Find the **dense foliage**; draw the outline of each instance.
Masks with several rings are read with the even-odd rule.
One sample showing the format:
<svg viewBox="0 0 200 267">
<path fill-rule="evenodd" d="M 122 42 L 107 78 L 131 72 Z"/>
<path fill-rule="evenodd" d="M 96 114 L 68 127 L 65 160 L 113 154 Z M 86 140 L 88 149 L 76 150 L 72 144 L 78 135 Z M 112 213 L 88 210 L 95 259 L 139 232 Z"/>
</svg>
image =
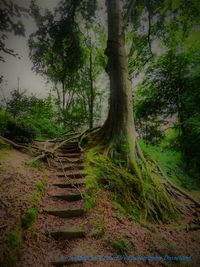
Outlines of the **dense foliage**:
<svg viewBox="0 0 200 267">
<path fill-rule="evenodd" d="M 138 86 L 137 97 L 137 103 L 135 107 L 136 111 L 136 117 L 141 128 L 141 132 L 146 139 L 151 142 L 155 142 L 155 137 L 160 135 L 158 134 L 169 126 L 174 127 L 178 130 L 179 133 L 177 137 L 179 145 L 177 148 L 181 149 L 184 156 L 187 168 L 199 170 L 199 160 L 200 152 L 199 133 L 200 119 L 199 114 L 200 112 L 198 102 L 199 104 L 199 91 L 200 93 L 199 83 L 200 75 L 197 63 L 193 55 L 184 53 L 176 54 L 172 51 L 170 51 L 156 60 L 146 69 L 144 81 Z M 160 119 L 160 123 L 157 123 L 156 119 Z M 172 118 L 171 121 L 168 119 Z"/>
<path fill-rule="evenodd" d="M 36 138 L 42 139 L 47 138 L 61 137 L 61 136 L 71 130 L 68 127 L 63 128 L 62 124 L 59 122 L 59 118 L 54 101 L 50 94 L 46 99 L 41 99 L 34 96 L 27 96 L 24 92 L 20 93 L 18 90 L 14 90 L 11 95 L 11 99 L 7 100 L 6 107 L 1 107 L 0 122 L 0 129 L 1 135 L 14 140 L 18 142 L 27 142 L 31 141 Z"/>
</svg>

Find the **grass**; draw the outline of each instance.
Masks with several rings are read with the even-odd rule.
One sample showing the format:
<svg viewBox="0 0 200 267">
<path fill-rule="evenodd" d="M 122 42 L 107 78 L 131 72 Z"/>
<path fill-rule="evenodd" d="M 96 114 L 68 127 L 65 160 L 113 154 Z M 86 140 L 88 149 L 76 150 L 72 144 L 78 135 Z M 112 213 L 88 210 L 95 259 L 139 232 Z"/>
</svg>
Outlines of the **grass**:
<svg viewBox="0 0 200 267">
<path fill-rule="evenodd" d="M 187 190 L 193 190 L 197 188 L 198 186 L 195 180 L 186 173 L 181 152 L 172 149 L 168 147 L 167 146 L 166 141 L 164 141 L 164 145 L 162 144 L 159 146 L 155 146 L 148 144 L 147 145 L 144 141 L 140 140 L 139 142 L 142 149 L 145 153 L 146 154 L 154 159 L 160 166 L 164 173 L 168 178 L 170 180 L 175 184 Z"/>
<path fill-rule="evenodd" d="M 126 256 L 130 255 L 130 251 L 132 246 L 131 245 L 129 242 L 121 238 L 122 239 L 118 239 L 112 242 L 112 246 L 116 251 L 118 254 L 119 255 Z"/>
<path fill-rule="evenodd" d="M 119 256 L 125 256 L 125 257 L 130 255 L 131 251 L 131 249 L 135 247 L 135 242 L 133 240 L 127 241 L 125 238 L 121 237 L 114 240 L 106 239 L 103 240 L 103 245 L 104 243 L 105 247 L 110 247 L 114 249 Z"/>
<path fill-rule="evenodd" d="M 3 256 L 3 260 L 4 266 L 9 267 L 10 267 L 14 266 L 21 247 L 22 245 L 22 238 L 20 230 L 16 228 L 16 229 L 10 231 L 6 234 L 5 239 L 6 248 L 5 252 Z"/>
<path fill-rule="evenodd" d="M 35 187 L 36 191 L 31 197 L 31 202 L 35 208 L 38 207 L 41 197 L 45 190 L 46 186 L 46 178 L 42 178 L 44 179 L 36 183 Z"/>
<path fill-rule="evenodd" d="M 27 148 L 27 152 L 31 155 L 33 155 L 33 150 L 31 146 L 29 145 Z"/>
<path fill-rule="evenodd" d="M 38 160 L 34 160 L 36 161 L 31 162 L 33 161 L 28 162 L 28 166 L 35 168 L 40 171 L 42 171 L 44 167 L 44 163 L 43 165 L 42 161 Z"/>
<path fill-rule="evenodd" d="M 44 181 L 38 181 L 40 182 L 36 183 L 36 189 L 37 193 L 42 194 L 44 193 L 46 185 Z"/>
<path fill-rule="evenodd" d="M 27 212 L 23 215 L 22 220 L 22 227 L 27 230 L 28 229 L 33 225 L 36 220 L 37 212 L 35 208 L 29 208 Z"/>
<path fill-rule="evenodd" d="M 6 250 L 2 252 L 0 256 L 5 267 L 13 267 L 15 264 L 21 248 L 23 240 L 22 239 L 22 233 L 19 225 L 19 228 L 12 230 L 6 234 L 5 238 Z M 22 216 L 22 221 L 21 225 L 23 229 L 28 230 L 32 227 L 36 220 L 37 214 L 37 208 L 39 204 L 40 200 L 41 197 L 44 192 L 46 184 L 46 177 L 44 177 L 41 181 L 37 182 L 35 186 L 35 192 L 31 197 L 31 203 L 34 207 L 29 208 L 26 213 Z"/>
<path fill-rule="evenodd" d="M 34 223 L 36 219 L 37 213 L 37 209 L 39 205 L 41 197 L 45 190 L 46 184 L 46 177 L 45 177 L 40 181 L 38 181 L 35 185 L 35 190 L 36 190 L 31 197 L 30 201 L 33 206 L 32 208 L 29 208 L 25 215 L 22 218 L 22 227 L 25 229 L 29 229 Z"/>
<path fill-rule="evenodd" d="M 0 150 L 7 150 L 11 148 L 11 146 L 2 140 L 0 138 Z"/>
<path fill-rule="evenodd" d="M 35 206 L 33 207 L 37 207 L 39 204 L 40 200 L 40 196 L 37 192 L 35 193 L 31 196 L 31 203 Z"/>
<path fill-rule="evenodd" d="M 95 229 L 94 232 L 93 230 L 91 236 L 96 239 L 100 238 L 104 235 L 106 230 L 105 221 L 104 215 L 102 212 L 98 217 L 97 219 L 92 221 L 92 224 Z"/>
<path fill-rule="evenodd" d="M 0 159 L 3 159 L 5 155 L 6 155 L 8 151 L 11 147 L 10 145 L 6 143 L 2 140 L 0 138 Z"/>
<path fill-rule="evenodd" d="M 100 187 L 98 183 L 97 178 L 101 176 L 102 174 L 102 172 L 94 165 L 92 164 L 91 166 L 91 160 L 93 157 L 93 152 L 89 151 L 87 154 L 87 159 L 84 164 L 84 170 L 86 173 L 86 177 L 84 181 L 85 185 L 86 185 L 86 189 L 83 194 L 84 205 L 84 209 L 87 211 L 88 211 L 95 207 L 100 196 Z"/>
</svg>

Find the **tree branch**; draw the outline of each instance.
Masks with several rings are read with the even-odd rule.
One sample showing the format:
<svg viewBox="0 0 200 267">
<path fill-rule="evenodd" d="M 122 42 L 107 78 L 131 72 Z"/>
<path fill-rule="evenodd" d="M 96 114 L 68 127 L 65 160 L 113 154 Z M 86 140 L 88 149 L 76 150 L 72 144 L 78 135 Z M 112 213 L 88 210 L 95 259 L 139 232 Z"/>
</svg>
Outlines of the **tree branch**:
<svg viewBox="0 0 200 267">
<path fill-rule="evenodd" d="M 122 34 L 124 32 L 128 23 L 128 21 L 130 17 L 131 13 L 132 10 L 134 5 L 135 5 L 137 0 L 130 0 L 127 10 L 123 17 L 124 23 L 122 30 Z"/>
<path fill-rule="evenodd" d="M 147 39 L 149 47 L 150 54 L 153 56 L 152 50 L 150 36 L 151 38 L 151 11 L 150 4 L 150 0 L 148 0 L 147 3 L 148 18 L 148 30 Z"/>
</svg>

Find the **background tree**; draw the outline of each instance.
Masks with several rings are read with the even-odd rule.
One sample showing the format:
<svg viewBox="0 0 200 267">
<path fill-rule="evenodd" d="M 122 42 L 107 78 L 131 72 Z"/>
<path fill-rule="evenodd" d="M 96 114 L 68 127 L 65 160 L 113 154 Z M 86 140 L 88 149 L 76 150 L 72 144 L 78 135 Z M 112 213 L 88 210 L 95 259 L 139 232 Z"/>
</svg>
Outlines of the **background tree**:
<svg viewBox="0 0 200 267">
<path fill-rule="evenodd" d="M 54 83 L 56 92 L 57 92 L 58 102 L 63 115 L 63 119 L 65 123 L 64 115 L 65 115 L 64 111 L 71 103 L 76 87 L 76 82 L 77 78 L 76 73 L 82 63 L 82 52 L 79 45 L 80 39 L 78 27 L 74 21 L 73 15 L 69 11 L 68 15 L 64 14 L 60 9 L 69 10 L 70 5 L 66 1 L 55 11 L 55 15 L 46 10 L 44 15 L 40 14 L 39 8 L 33 1 L 31 7 L 32 14 L 35 20 L 38 30 L 30 36 L 29 43 L 30 53 L 30 57 L 33 63 L 33 69 L 38 73 L 45 75 Z"/>
<path fill-rule="evenodd" d="M 95 81 L 101 70 L 98 64 L 100 62 L 99 58 L 102 57 L 102 49 L 96 47 L 95 43 L 91 38 L 87 39 L 88 33 L 86 26 L 82 28 L 82 32 L 75 19 L 80 13 L 76 13 L 78 4 L 69 2 L 62 1 L 54 14 L 47 11 L 42 15 L 37 5 L 33 2 L 31 6 L 32 14 L 36 22 L 38 30 L 30 36 L 29 43 L 30 53 L 30 57 L 33 63 L 33 68 L 36 72 L 46 76 L 54 83 L 54 89 L 57 95 L 57 101 L 61 114 L 61 121 L 73 131 L 78 127 L 88 125 L 92 128 L 95 117 L 94 104 L 96 92 L 95 85 Z M 82 13 L 87 17 L 90 10 L 86 10 L 81 6 Z M 68 10 L 67 14 L 62 10 Z"/>
<path fill-rule="evenodd" d="M 173 116 L 175 119 L 174 126 L 179 132 L 179 145 L 185 158 L 187 168 L 192 165 L 192 162 L 196 162 L 199 152 L 198 139 L 195 133 L 199 126 L 198 113 L 199 115 L 198 104 L 196 107 L 196 101 L 198 101 L 197 93 L 200 90 L 197 82 L 199 79 L 199 63 L 197 63 L 196 55 L 189 53 L 182 53 L 176 54 L 170 50 L 168 53 L 158 59 L 148 67 L 145 73 L 145 78 L 140 85 L 136 95 L 137 96 L 136 109 L 136 116 L 139 120 L 146 121 L 152 121 L 153 118 L 160 117 L 160 126 L 167 122 L 169 118 Z M 193 146 L 189 141 L 189 139 L 193 134 L 193 139 L 192 139 L 197 146 Z M 193 122 L 191 126 L 189 122 Z"/>
<path fill-rule="evenodd" d="M 28 10 L 23 7 L 16 4 L 11 1 L 1 0 L 0 5 L 0 52 L 5 55 L 5 54 L 9 54 L 13 56 L 17 56 L 16 52 L 14 52 L 14 50 L 7 47 L 5 42 L 8 37 L 8 33 L 12 32 L 16 35 L 23 36 L 25 35 L 25 29 L 23 23 L 18 19 L 23 15 L 28 14 Z M 0 61 L 5 61 L 3 55 L 0 56 Z"/>
</svg>

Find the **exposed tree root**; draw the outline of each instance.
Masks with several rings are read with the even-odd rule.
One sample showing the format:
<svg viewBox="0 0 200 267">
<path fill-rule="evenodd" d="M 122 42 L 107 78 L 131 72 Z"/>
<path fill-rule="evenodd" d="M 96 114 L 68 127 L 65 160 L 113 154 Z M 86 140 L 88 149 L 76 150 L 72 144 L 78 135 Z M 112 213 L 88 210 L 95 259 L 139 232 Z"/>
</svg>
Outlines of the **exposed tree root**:
<svg viewBox="0 0 200 267">
<path fill-rule="evenodd" d="M 22 145 L 20 145 L 2 136 L 0 136 L 1 141 L 2 140 L 13 147 L 13 148 L 17 149 L 21 151 L 27 151 L 28 150 L 28 146 Z M 34 147 L 33 147 L 34 149 L 36 148 Z"/>
<path fill-rule="evenodd" d="M 26 152 L 27 151 L 31 148 L 32 149 L 36 152 L 34 153 L 38 152 L 36 153 L 41 152 L 46 152 L 46 150 L 44 149 L 38 148 L 37 146 L 31 145 L 28 146 L 15 143 L 15 142 L 2 136 L 0 136 L 1 141 L 2 140 L 13 147 L 14 148 L 18 150 Z"/>
<path fill-rule="evenodd" d="M 172 191 L 173 188 L 175 191 L 176 192 L 177 191 L 188 199 L 192 202 L 198 207 L 200 208 L 200 203 L 192 197 L 182 189 L 172 183 L 164 173 L 164 172 L 159 165 L 155 160 L 151 159 L 155 164 L 158 169 L 166 181 L 165 185 L 170 191 L 168 184 L 172 188 L 171 191 L 173 195 L 174 191 Z"/>
<path fill-rule="evenodd" d="M 55 158 L 56 156 L 56 151 L 61 147 L 66 144 L 75 140 L 79 140 L 87 131 L 86 131 L 82 133 L 76 133 L 72 136 L 70 135 L 71 137 L 67 139 L 62 141 L 58 144 L 57 144 L 53 147 L 54 148 L 50 150 L 44 149 L 45 150 L 39 149 L 41 153 L 41 154 L 38 155 L 27 163 L 30 164 L 31 164 L 38 160 L 47 160 L 48 164 L 49 164 L 48 158 Z M 81 146 L 80 149 L 82 150 Z"/>
<path fill-rule="evenodd" d="M 103 126 L 103 128 L 85 132 L 80 139 L 80 146 L 87 149 L 98 149 L 98 156 L 106 158 L 114 164 L 111 167 L 108 163 L 106 168 L 110 168 L 110 173 L 117 175 L 123 177 L 124 181 L 127 180 L 127 172 L 132 176 L 132 183 L 134 183 L 134 189 L 132 192 L 132 198 L 134 198 L 139 206 L 143 214 L 144 219 L 148 218 L 158 221 L 167 219 L 168 215 L 175 218 L 181 213 L 175 204 L 172 198 L 177 198 L 181 195 L 183 195 L 191 201 L 198 207 L 200 207 L 200 203 L 184 191 L 172 183 L 165 175 L 158 164 L 150 158 L 143 154 L 140 147 L 136 141 L 135 148 L 135 156 L 134 160 L 135 164 L 131 169 L 130 165 L 131 161 L 130 159 L 129 148 L 127 144 L 122 145 L 123 139 L 118 136 L 114 136 L 111 140 L 104 138 L 106 131 Z M 97 161 L 100 159 L 95 158 L 93 162 L 94 165 L 106 165 L 106 162 Z M 124 172 L 118 172 L 119 168 L 126 171 Z M 117 167 L 115 171 L 114 165 Z"/>
<path fill-rule="evenodd" d="M 33 155 L 35 155 L 35 157 L 31 160 L 27 162 L 27 164 L 31 164 L 38 160 L 40 160 L 44 159 L 48 157 L 53 157 L 54 155 L 54 150 L 52 151 L 45 149 L 38 148 L 37 146 L 31 145 L 28 146 L 24 145 L 18 144 L 4 137 L 0 136 L 1 141 L 2 140 L 13 147 L 14 148 L 18 150 L 23 152 L 27 152 L 30 149 L 34 150 L 33 151 Z"/>
<path fill-rule="evenodd" d="M 123 205 L 126 206 L 125 202 L 127 202 L 127 206 L 131 207 L 130 212 L 136 208 L 140 211 L 140 219 L 146 221 L 146 220 L 153 221 L 157 222 L 170 220 L 172 218 L 177 218 L 179 213 L 176 207 L 167 191 L 164 186 L 160 178 L 160 174 L 155 175 L 152 171 L 152 167 L 149 161 L 146 160 L 143 155 L 139 156 L 141 152 L 137 150 L 137 156 L 138 158 L 136 162 L 138 166 L 138 170 L 140 173 L 140 177 L 137 172 L 133 172 L 134 168 L 130 169 L 129 166 L 129 161 L 125 158 L 120 158 L 120 153 L 113 150 L 112 144 L 109 148 L 102 146 L 98 146 L 98 152 L 96 149 L 96 157 L 94 152 L 94 158 L 92 162 L 94 166 L 99 166 L 99 168 L 104 170 L 103 181 L 101 178 L 100 181 L 107 185 L 111 192 L 115 192 L 118 199 L 122 199 L 126 200 Z M 115 156 L 111 159 L 111 154 Z M 90 151 L 94 150 L 95 152 L 95 147 Z"/>
</svg>

